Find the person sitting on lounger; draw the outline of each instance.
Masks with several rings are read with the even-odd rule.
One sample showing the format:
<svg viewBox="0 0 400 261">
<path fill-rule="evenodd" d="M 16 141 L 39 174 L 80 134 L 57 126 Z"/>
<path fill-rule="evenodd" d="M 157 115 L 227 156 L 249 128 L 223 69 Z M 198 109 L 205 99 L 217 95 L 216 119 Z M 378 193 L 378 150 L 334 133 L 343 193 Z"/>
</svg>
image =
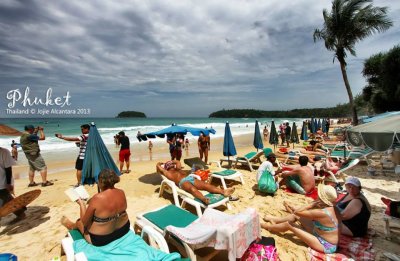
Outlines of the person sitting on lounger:
<svg viewBox="0 0 400 261">
<path fill-rule="evenodd" d="M 299 162 L 300 166 L 295 167 L 290 171 L 283 171 L 280 175 L 282 179 L 279 184 L 286 184 L 286 186 L 300 194 L 306 195 L 312 193 L 315 188 L 314 169 L 310 166 L 308 166 L 308 156 L 299 156 Z"/>
<path fill-rule="evenodd" d="M 269 231 L 281 233 L 289 230 L 291 231 L 311 248 L 317 251 L 329 254 L 336 252 L 337 246 L 339 239 L 339 228 L 340 220 L 339 213 L 335 212 L 334 204 L 337 197 L 336 191 L 332 186 L 320 184 L 318 187 L 318 200 L 306 206 L 296 209 L 288 204 L 284 204 L 287 210 L 291 214 L 285 217 L 279 218 L 271 216 L 265 216 L 264 220 L 272 224 L 262 223 L 261 227 Z M 295 221 L 299 221 L 303 227 L 302 229 L 294 224 Z"/>
<path fill-rule="evenodd" d="M 130 222 L 126 211 L 127 207 L 127 201 L 124 191 L 116 188 L 114 186 L 120 179 L 115 172 L 109 169 L 105 169 L 100 172 L 98 180 L 98 184 L 100 192 L 92 197 L 87 205 L 80 199 L 76 200 L 80 207 L 80 218 L 74 223 L 64 216 L 62 217 L 61 222 L 67 229 L 78 229 L 84 237 L 88 243 L 92 244 L 95 246 L 104 246 L 126 235 L 130 230 Z"/>
<path fill-rule="evenodd" d="M 183 170 L 180 162 L 176 160 L 168 161 L 164 163 L 160 162 L 156 165 L 157 172 L 163 175 L 170 180 L 174 182 L 180 188 L 188 192 L 206 204 L 209 204 L 209 199 L 202 194 L 199 190 L 205 190 L 211 193 L 225 195 L 223 196 L 228 197 L 232 195 L 235 189 L 233 188 L 223 189 L 214 186 L 203 181 L 199 180 L 192 176 L 188 176 L 187 172 Z"/>
</svg>

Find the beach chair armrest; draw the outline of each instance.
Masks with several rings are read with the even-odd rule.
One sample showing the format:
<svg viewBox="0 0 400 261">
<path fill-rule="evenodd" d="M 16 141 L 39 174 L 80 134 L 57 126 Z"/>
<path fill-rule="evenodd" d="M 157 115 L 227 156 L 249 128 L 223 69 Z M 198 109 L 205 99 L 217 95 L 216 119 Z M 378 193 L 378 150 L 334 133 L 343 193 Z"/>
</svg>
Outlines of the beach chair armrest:
<svg viewBox="0 0 400 261">
<path fill-rule="evenodd" d="M 149 245 L 159 249 L 164 252 L 166 253 L 170 253 L 168 245 L 163 235 L 156 231 L 152 226 L 146 225 L 143 228 L 142 226 L 141 237 L 144 238 L 146 234 L 147 235 L 149 240 Z"/>
<path fill-rule="evenodd" d="M 218 168 L 221 168 L 221 165 L 219 161 L 209 161 L 210 165 L 214 163 L 215 164 L 216 164 Z"/>
</svg>

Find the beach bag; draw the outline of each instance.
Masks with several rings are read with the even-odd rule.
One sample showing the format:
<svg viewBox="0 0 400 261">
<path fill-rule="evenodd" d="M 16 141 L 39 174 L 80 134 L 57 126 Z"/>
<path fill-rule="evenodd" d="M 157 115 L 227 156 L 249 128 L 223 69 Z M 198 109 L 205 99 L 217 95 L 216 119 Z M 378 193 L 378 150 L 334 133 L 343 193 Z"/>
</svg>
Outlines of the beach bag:
<svg viewBox="0 0 400 261">
<path fill-rule="evenodd" d="M 208 180 L 210 171 L 208 170 L 198 170 L 195 172 L 195 176 L 196 175 L 200 177 L 202 181 L 204 181 Z"/>
<path fill-rule="evenodd" d="M 243 261 L 278 261 L 280 260 L 277 254 L 277 250 L 275 246 L 271 245 L 264 245 L 256 243 L 252 243 L 245 252 L 240 260 Z"/>
<path fill-rule="evenodd" d="M 277 190 L 277 186 L 275 182 L 275 180 L 272 174 L 267 170 L 263 172 L 258 182 L 258 190 L 261 192 L 269 194 L 274 194 Z"/>
</svg>

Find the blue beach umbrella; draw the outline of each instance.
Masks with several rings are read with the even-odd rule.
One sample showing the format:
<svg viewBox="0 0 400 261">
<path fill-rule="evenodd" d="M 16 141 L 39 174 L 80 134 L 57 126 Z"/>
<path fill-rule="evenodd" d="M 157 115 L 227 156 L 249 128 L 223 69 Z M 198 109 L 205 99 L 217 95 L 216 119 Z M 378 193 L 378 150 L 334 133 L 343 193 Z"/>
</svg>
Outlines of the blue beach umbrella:
<svg viewBox="0 0 400 261">
<path fill-rule="evenodd" d="M 258 121 L 256 120 L 255 126 L 255 130 L 253 144 L 254 146 L 257 150 L 258 153 L 258 149 L 263 149 L 263 144 L 260 131 Z"/>
<path fill-rule="evenodd" d="M 100 172 L 104 169 L 110 169 L 114 171 L 119 177 L 121 174 L 113 159 L 103 141 L 94 123 L 92 123 L 90 129 L 89 136 L 87 142 L 86 151 L 82 171 L 82 178 L 81 180 L 82 184 L 93 184 L 98 182 L 98 176 Z"/>
<path fill-rule="evenodd" d="M 316 132 L 314 122 L 314 118 L 311 118 L 310 124 L 310 128 L 309 128 L 311 133 L 315 133 Z"/>
<path fill-rule="evenodd" d="M 269 143 L 272 145 L 274 145 L 274 150 L 275 152 L 275 148 L 278 143 L 279 143 L 278 139 L 278 135 L 275 125 L 274 121 L 272 121 L 271 125 L 270 136 Z"/>
<path fill-rule="evenodd" d="M 318 119 L 317 126 L 317 130 L 321 128 L 321 119 Z"/>
<path fill-rule="evenodd" d="M 154 138 L 158 137 L 163 138 L 167 135 L 174 134 L 181 134 L 186 135 L 189 131 L 192 135 L 196 136 L 200 136 L 200 133 L 202 133 L 206 136 L 209 136 L 210 133 L 215 134 L 216 132 L 213 128 L 208 129 L 198 128 L 189 127 L 181 125 L 172 124 L 172 125 L 159 131 L 151 132 L 144 134 L 138 136 L 139 141 L 145 141 L 149 138 Z"/>
<path fill-rule="evenodd" d="M 293 121 L 292 129 L 291 133 L 290 140 L 293 144 L 293 149 L 294 147 L 295 142 L 297 144 L 299 143 L 299 139 L 297 129 L 296 123 L 294 122 Z"/>
<path fill-rule="evenodd" d="M 327 132 L 326 127 L 326 119 L 324 119 L 322 120 L 322 124 L 321 128 L 323 133 L 326 133 Z"/>
<path fill-rule="evenodd" d="M 308 128 L 307 124 L 304 120 L 303 122 L 302 131 L 301 130 L 301 135 L 300 135 L 302 140 L 307 141 L 308 139 L 308 132 L 307 134 Z"/>
<path fill-rule="evenodd" d="M 235 146 L 231 132 L 229 124 L 229 122 L 226 122 L 225 129 L 224 137 L 223 150 L 223 155 L 228 157 L 228 162 L 230 162 L 229 159 L 230 156 L 234 156 L 237 155 L 236 149 Z"/>
</svg>

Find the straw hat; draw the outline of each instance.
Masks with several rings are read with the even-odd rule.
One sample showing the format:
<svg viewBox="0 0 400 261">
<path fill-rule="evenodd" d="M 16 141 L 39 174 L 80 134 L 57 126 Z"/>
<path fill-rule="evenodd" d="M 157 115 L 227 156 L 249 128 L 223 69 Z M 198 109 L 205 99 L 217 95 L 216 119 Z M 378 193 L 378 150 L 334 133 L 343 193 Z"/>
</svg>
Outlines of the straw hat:
<svg viewBox="0 0 400 261">
<path fill-rule="evenodd" d="M 33 190 L 23 194 L 15 198 L 3 205 L 0 209 L 0 217 L 3 217 L 20 209 L 26 206 L 34 200 L 41 194 L 41 189 L 36 189 L 38 190 Z"/>
<path fill-rule="evenodd" d="M 332 186 L 326 185 L 325 185 L 321 183 L 321 184 L 318 185 L 318 198 L 327 205 L 329 206 L 333 206 L 333 204 L 336 200 L 337 198 L 337 194 L 336 190 Z"/>
</svg>

